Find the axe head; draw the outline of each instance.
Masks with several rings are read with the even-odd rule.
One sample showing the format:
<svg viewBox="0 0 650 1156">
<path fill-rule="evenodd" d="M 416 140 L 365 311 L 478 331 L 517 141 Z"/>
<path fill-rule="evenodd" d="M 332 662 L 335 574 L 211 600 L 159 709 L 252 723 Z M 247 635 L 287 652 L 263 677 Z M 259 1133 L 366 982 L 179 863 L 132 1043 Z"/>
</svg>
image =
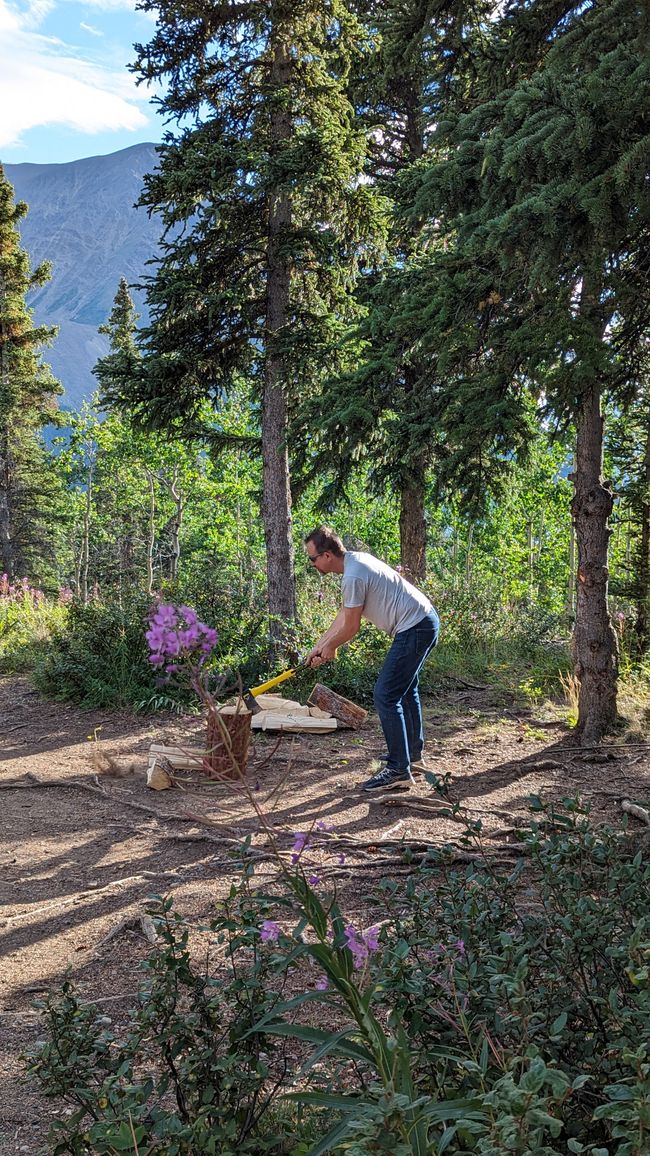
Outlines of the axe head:
<svg viewBox="0 0 650 1156">
<path fill-rule="evenodd" d="M 242 694 L 242 699 L 246 707 L 253 715 L 261 712 L 261 709 L 250 689 Z"/>
</svg>

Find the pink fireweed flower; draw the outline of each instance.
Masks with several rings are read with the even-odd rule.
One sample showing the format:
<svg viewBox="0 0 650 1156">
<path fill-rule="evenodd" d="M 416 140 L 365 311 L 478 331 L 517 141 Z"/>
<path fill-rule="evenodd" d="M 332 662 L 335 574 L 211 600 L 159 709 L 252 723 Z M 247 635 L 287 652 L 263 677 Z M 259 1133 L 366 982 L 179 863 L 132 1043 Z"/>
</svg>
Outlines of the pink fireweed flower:
<svg viewBox="0 0 650 1156">
<path fill-rule="evenodd" d="M 369 952 L 374 952 L 378 950 L 379 946 L 379 938 L 380 928 L 376 927 L 370 927 L 364 932 L 363 937 Z"/>
<path fill-rule="evenodd" d="M 352 954 L 354 967 L 357 971 L 364 967 L 370 955 L 379 949 L 378 937 L 380 928 L 372 927 L 363 932 L 358 932 L 351 924 L 345 928 L 346 946 Z"/>
<path fill-rule="evenodd" d="M 151 615 L 146 637 L 151 653 L 149 661 L 154 665 L 160 666 L 164 665 L 167 673 L 175 673 L 183 664 L 177 660 L 182 660 L 201 668 L 217 642 L 218 635 L 216 630 L 199 621 L 196 612 L 189 607 L 176 607 L 160 603 Z"/>
<path fill-rule="evenodd" d="M 265 920 L 262 924 L 260 932 L 260 937 L 263 942 L 273 942 L 277 940 L 281 934 L 281 930 L 277 922 L 270 920 Z"/>
<path fill-rule="evenodd" d="M 300 857 L 305 848 L 308 844 L 309 840 L 308 834 L 304 832 L 296 832 L 294 836 L 294 843 L 292 848 L 291 863 L 295 865 L 299 862 Z"/>
<path fill-rule="evenodd" d="M 366 963 L 368 956 L 368 950 L 367 946 L 356 930 L 352 925 L 348 925 L 345 929 L 345 934 L 346 940 L 345 945 L 351 953 L 353 957 L 353 965 L 356 970 L 360 970 Z"/>
</svg>

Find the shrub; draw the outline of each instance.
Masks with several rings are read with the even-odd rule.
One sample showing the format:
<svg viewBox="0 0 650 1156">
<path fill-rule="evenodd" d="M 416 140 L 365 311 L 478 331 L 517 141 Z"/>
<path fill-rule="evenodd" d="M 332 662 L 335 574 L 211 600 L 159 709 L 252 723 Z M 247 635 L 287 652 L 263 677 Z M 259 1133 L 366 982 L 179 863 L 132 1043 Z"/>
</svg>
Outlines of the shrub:
<svg viewBox="0 0 650 1156">
<path fill-rule="evenodd" d="M 295 838 L 292 869 L 283 869 L 275 896 L 256 889 L 252 866 L 206 934 L 224 951 L 229 966 L 223 979 L 196 971 L 188 953 L 188 930 L 165 901 L 158 917 L 163 942 L 148 964 L 150 981 L 125 1033 L 109 1034 L 69 990 L 44 1006 L 49 1038 L 34 1049 L 28 1065 L 46 1093 L 76 1104 L 78 1112 L 55 1126 L 56 1153 L 123 1152 L 140 1155 L 249 1152 L 413 1156 L 454 1153 L 460 1156 L 561 1156 L 582 1152 L 597 1156 L 646 1156 L 650 1131 L 650 938 L 647 911 L 650 865 L 619 831 L 594 828 L 575 802 L 559 813 L 548 813 L 522 837 L 520 866 L 506 875 L 479 861 L 457 870 L 446 853 L 431 853 L 406 881 L 385 880 L 375 897 L 383 924 L 363 931 L 346 921 L 334 895 L 320 895 L 318 881 L 307 882 L 310 833 Z M 316 1142 L 308 1145 L 298 1125 L 283 1147 L 269 1129 L 272 1100 L 281 1092 L 281 1104 L 299 1104 L 329 1114 Z M 293 1073 L 274 1042 L 288 1039 L 303 1052 L 296 1090 L 286 1090 Z M 295 995 L 282 999 L 282 987 L 289 976 Z M 176 1108 L 164 1101 L 173 1090 Z"/>
<path fill-rule="evenodd" d="M 4 573 L 0 578 L 0 669 L 6 672 L 16 672 L 32 668 L 37 658 L 45 652 L 54 633 L 62 628 L 67 616 L 68 591 L 64 588 L 57 599 L 46 598 L 41 590 L 31 586 L 27 578 L 22 578 L 11 584 Z"/>
<path fill-rule="evenodd" d="M 86 607 L 78 603 L 70 604 L 67 619 L 54 636 L 47 654 L 35 665 L 34 680 L 38 688 L 53 699 L 72 701 L 86 709 L 105 707 L 149 709 L 155 706 L 156 696 L 164 696 L 158 706 L 173 707 L 179 700 L 178 695 L 166 688 L 157 688 L 156 677 L 148 660 L 148 650 L 145 638 L 145 619 L 151 600 L 143 596 L 123 604 L 90 602 Z"/>
</svg>

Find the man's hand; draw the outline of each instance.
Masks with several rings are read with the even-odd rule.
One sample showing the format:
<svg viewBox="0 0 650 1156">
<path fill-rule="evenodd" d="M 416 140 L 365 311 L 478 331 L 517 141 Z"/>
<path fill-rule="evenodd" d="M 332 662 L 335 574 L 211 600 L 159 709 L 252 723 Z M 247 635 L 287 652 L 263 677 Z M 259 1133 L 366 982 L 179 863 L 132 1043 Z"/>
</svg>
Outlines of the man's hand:
<svg viewBox="0 0 650 1156">
<path fill-rule="evenodd" d="M 325 662 L 337 659 L 337 648 L 330 643 L 319 643 L 307 656 L 305 660 L 306 665 L 313 668 L 317 668 Z"/>
</svg>

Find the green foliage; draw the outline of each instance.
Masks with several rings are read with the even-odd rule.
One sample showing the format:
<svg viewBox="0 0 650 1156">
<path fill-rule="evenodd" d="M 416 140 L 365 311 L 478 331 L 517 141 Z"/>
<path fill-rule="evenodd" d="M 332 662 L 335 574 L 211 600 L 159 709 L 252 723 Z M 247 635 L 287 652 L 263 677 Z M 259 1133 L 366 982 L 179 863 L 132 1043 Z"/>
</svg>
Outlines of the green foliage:
<svg viewBox="0 0 650 1156">
<path fill-rule="evenodd" d="M 226 951 L 227 976 L 214 978 L 197 968 L 189 949 L 189 929 L 171 909 L 171 901 L 161 899 L 155 914 L 160 946 L 149 961 L 140 1000 L 124 1033 L 118 1033 L 95 1007 L 82 1004 L 68 983 L 61 996 L 42 1003 L 50 1042 L 34 1048 L 29 1067 L 49 1097 L 63 1098 L 74 1106 L 74 1112 L 51 1127 L 52 1155 L 92 1153 L 124 1153 L 133 1156 L 234 1156 L 287 1151 L 270 1115 L 275 1100 L 273 1062 L 285 1076 L 288 1067 L 274 1043 L 250 1029 L 271 1011 L 278 998 L 269 988 L 270 963 L 252 923 L 246 895 L 233 889 L 219 917 L 211 923 L 210 936 L 215 948 Z"/>
<path fill-rule="evenodd" d="M 64 630 L 67 624 L 69 590 L 61 590 L 58 600 L 46 598 L 42 591 L 31 587 L 27 579 L 19 580 L 11 585 L 3 574 L 0 578 L 0 672 L 14 672 L 33 669 L 36 662 L 48 651 L 53 635 Z"/>
<path fill-rule="evenodd" d="M 117 709 L 136 706 L 145 710 L 155 703 L 156 691 L 155 676 L 148 661 L 148 650 L 144 636 L 146 613 L 151 602 L 141 595 L 122 605 L 114 603 L 99 604 L 93 601 L 84 606 L 76 602 L 70 604 L 66 623 L 52 638 L 47 654 L 36 664 L 34 680 L 37 687 L 52 698 L 64 701 L 72 701 L 86 709 L 105 707 Z M 171 694 L 164 705 L 170 707 L 175 700 Z"/>
<path fill-rule="evenodd" d="M 143 10 L 155 12 L 158 27 L 149 45 L 138 45 L 135 69 L 143 80 L 163 83 L 162 109 L 179 127 L 175 135 L 170 131 L 159 151 L 159 166 L 146 180 L 143 203 L 159 214 L 165 231 L 161 258 L 147 288 L 152 321 L 141 335 L 142 364 L 128 364 L 124 373 L 104 374 L 105 396 L 130 408 L 148 425 L 202 424 L 206 416 L 204 401 L 217 411 L 239 377 L 260 386 L 267 358 L 280 359 L 282 383 L 298 394 L 321 375 L 323 360 L 338 358 L 337 344 L 345 318 L 355 309 L 352 293 L 357 268 L 382 235 L 382 219 L 375 192 L 359 180 L 366 145 L 345 90 L 351 60 L 364 49 L 365 31 L 342 0 L 270 5 L 253 0 L 248 5 L 216 7 L 209 21 L 197 21 L 192 5 L 144 2 Z M 267 269 L 281 270 L 287 288 L 281 325 L 270 324 L 267 308 L 273 294 Z"/>
<path fill-rule="evenodd" d="M 44 1003 L 47 1038 L 32 1049 L 28 1066 L 46 1094 L 78 1106 L 75 1114 L 55 1124 L 59 1153 L 137 1151 L 125 1125 L 137 1127 L 138 1154 L 285 1151 L 318 1156 L 325 1153 L 486 1156 L 565 1156 L 569 1153 L 645 1155 L 650 1124 L 650 927 L 647 916 L 650 864 L 625 833 L 593 825 L 575 800 L 549 811 L 535 798 L 530 803 L 541 819 L 521 834 L 520 865 L 508 875 L 479 860 L 458 871 L 444 850 L 430 853 L 404 883 L 387 878 L 373 898 L 383 923 L 363 931 L 350 925 L 335 896 L 308 879 L 309 837 L 302 838 L 295 869 L 283 870 L 273 896 L 257 888 L 252 867 L 203 935 L 220 945 L 227 965 L 213 978 L 196 970 L 188 951 L 188 928 L 165 901 L 158 913 L 161 942 L 148 963 L 149 981 L 126 1029 L 116 1033 L 69 989 Z M 297 1128 L 283 1149 L 264 1127 L 263 1112 L 281 1092 L 286 1101 L 330 1114 L 311 1146 Z M 287 1091 L 296 1076 L 275 1046 L 288 1039 L 301 1055 L 298 1090 Z M 466 845 L 481 850 L 478 826 L 467 830 Z M 281 990 L 291 975 L 290 999 Z"/>
<path fill-rule="evenodd" d="M 31 271 L 28 257 L 20 243 L 19 223 L 28 210 L 24 202 L 14 202 L 14 192 L 0 165 L 0 569 L 12 580 L 25 572 L 38 581 L 53 577 L 52 556 L 57 538 L 56 525 L 62 514 L 60 487 L 40 434 L 44 426 L 57 421 L 56 398 L 61 388 L 42 359 L 39 347 L 52 341 L 57 330 L 47 326 L 35 327 L 26 302 L 26 295 L 46 282 L 51 274 L 46 262 Z"/>
</svg>

